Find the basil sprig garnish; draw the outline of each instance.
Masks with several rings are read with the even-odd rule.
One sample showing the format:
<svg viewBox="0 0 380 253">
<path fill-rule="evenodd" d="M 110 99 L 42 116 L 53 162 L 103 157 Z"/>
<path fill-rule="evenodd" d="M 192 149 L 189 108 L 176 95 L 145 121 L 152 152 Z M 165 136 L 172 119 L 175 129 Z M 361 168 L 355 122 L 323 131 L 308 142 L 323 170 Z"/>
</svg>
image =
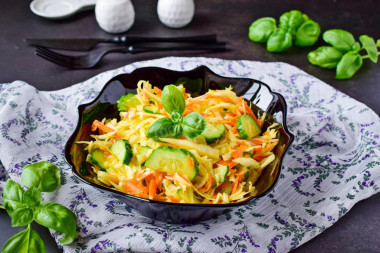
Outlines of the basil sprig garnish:
<svg viewBox="0 0 380 253">
<path fill-rule="evenodd" d="M 51 192 L 56 190 L 61 184 L 59 168 L 48 162 L 42 161 L 37 163 L 27 165 L 23 170 L 21 177 L 21 181 L 24 185 L 30 187 L 26 191 L 15 181 L 8 179 L 4 185 L 3 194 L 4 204 L 4 208 L 10 216 L 13 227 L 28 226 L 27 228 L 10 238 L 4 245 L 1 251 L 2 253 L 13 252 L 46 252 L 45 245 L 37 232 L 32 229 L 30 225 L 34 220 L 41 225 L 55 230 L 64 234 L 60 242 L 63 244 L 70 244 L 75 239 L 77 232 L 76 219 L 74 213 L 66 207 L 56 203 L 47 203 L 41 204 L 41 192 Z"/>
<path fill-rule="evenodd" d="M 186 103 L 185 101 L 184 94 L 174 85 L 168 85 L 164 87 L 161 96 L 161 101 L 164 108 L 170 115 L 171 113 L 171 118 L 162 118 L 154 122 L 147 132 L 147 137 L 159 141 L 159 138 L 179 138 L 184 135 L 187 139 L 192 140 L 197 138 L 205 131 L 207 124 L 203 116 L 198 113 L 194 112 L 190 113 L 183 118 L 183 114 L 185 110 Z"/>
</svg>

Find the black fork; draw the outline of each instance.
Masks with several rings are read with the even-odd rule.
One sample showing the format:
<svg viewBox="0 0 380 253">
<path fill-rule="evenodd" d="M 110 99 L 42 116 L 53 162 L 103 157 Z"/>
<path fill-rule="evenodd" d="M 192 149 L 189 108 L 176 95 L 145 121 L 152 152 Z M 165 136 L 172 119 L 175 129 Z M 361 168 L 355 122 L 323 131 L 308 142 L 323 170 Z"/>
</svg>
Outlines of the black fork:
<svg viewBox="0 0 380 253">
<path fill-rule="evenodd" d="M 43 47 L 37 47 L 36 52 L 37 55 L 47 60 L 62 66 L 73 69 L 84 69 L 91 68 L 98 64 L 102 58 L 106 55 L 110 53 L 129 53 L 134 54 L 147 52 L 164 51 L 179 51 L 192 50 L 215 51 L 225 51 L 226 47 L 225 43 L 215 43 L 213 44 L 209 44 L 187 45 L 167 47 L 141 46 L 136 46 L 132 45 L 127 47 L 123 47 L 104 49 L 98 49 L 91 52 L 87 54 L 79 56 L 72 56 L 59 53 Z"/>
</svg>

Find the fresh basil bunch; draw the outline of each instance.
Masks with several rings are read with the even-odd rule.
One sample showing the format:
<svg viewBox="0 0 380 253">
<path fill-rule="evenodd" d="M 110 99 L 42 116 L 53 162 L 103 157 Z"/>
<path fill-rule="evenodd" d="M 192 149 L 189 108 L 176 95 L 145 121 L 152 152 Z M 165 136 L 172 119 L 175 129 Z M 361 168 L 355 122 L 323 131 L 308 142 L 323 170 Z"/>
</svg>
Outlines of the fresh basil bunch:
<svg viewBox="0 0 380 253">
<path fill-rule="evenodd" d="M 9 178 L 4 185 L 3 193 L 4 207 L 7 212 L 10 216 L 13 227 L 28 226 L 27 228 L 9 239 L 4 245 L 1 252 L 3 253 L 14 252 L 39 252 L 37 253 L 46 252 L 45 245 L 37 232 L 32 229 L 30 224 L 34 220 L 41 225 L 55 230 L 64 234 L 63 238 L 59 241 L 63 244 L 70 244 L 75 238 L 77 233 L 76 218 L 72 211 L 62 205 L 55 203 L 47 203 L 41 204 L 41 192 L 50 192 L 55 191 L 61 184 L 59 168 L 51 163 L 44 161 L 28 165 L 24 168 L 21 177 L 21 182 L 26 186 L 30 188 L 25 191 L 19 184 Z"/>
<path fill-rule="evenodd" d="M 372 37 L 365 35 L 361 35 L 359 38 L 360 44 L 351 33 L 345 30 L 337 29 L 327 30 L 323 35 L 323 40 L 332 46 L 322 46 L 308 54 L 308 58 L 309 62 L 320 67 L 332 69 L 336 67 L 336 79 L 347 79 L 352 77 L 361 67 L 364 59 L 369 58 L 372 62 L 377 63 L 379 53 L 377 48 L 380 47 L 380 40 L 375 41 Z M 359 51 L 366 50 L 367 55 L 361 55 Z"/>
<path fill-rule="evenodd" d="M 151 127 L 147 130 L 147 137 L 154 139 L 159 142 L 159 138 L 179 138 L 184 135 L 187 139 L 192 140 L 197 138 L 205 131 L 207 124 L 203 116 L 198 113 L 194 112 L 190 113 L 184 117 L 182 116 L 185 110 L 186 103 L 185 101 L 184 94 L 174 85 L 168 85 L 164 87 L 161 96 L 161 101 L 164 108 L 170 115 L 171 113 L 171 118 L 162 118 L 153 123 Z"/>
<path fill-rule="evenodd" d="M 314 45 L 318 39 L 321 31 L 318 23 L 312 20 L 305 14 L 297 10 L 292 10 L 281 15 L 279 19 L 279 27 L 276 26 L 276 21 L 274 18 L 268 17 L 261 18 L 252 23 L 249 29 L 249 39 L 255 42 L 267 43 L 267 51 L 272 52 L 281 52 L 291 47 L 294 40 L 295 46 L 305 47 Z"/>
</svg>

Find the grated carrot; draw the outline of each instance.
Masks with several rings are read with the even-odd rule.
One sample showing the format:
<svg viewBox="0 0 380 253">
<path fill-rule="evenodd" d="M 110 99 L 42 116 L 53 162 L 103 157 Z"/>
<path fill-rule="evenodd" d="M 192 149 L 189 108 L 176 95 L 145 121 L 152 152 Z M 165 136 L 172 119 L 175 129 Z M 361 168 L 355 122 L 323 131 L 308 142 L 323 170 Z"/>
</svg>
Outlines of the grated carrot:
<svg viewBox="0 0 380 253">
<path fill-rule="evenodd" d="M 97 120 L 95 120 L 92 125 L 91 130 L 92 131 L 96 131 L 98 129 L 106 133 L 112 132 L 117 130 L 105 125 L 101 122 Z"/>
<path fill-rule="evenodd" d="M 156 181 L 154 178 L 150 180 L 149 185 L 149 199 L 154 199 L 154 198 L 156 194 L 157 186 Z"/>
<path fill-rule="evenodd" d="M 162 92 L 162 90 L 155 86 L 153 89 L 155 93 L 159 96 L 161 96 Z"/>
<path fill-rule="evenodd" d="M 207 183 L 204 187 L 200 188 L 199 187 L 199 191 L 206 192 L 208 192 L 211 188 L 214 181 L 214 180 L 210 173 L 208 173 L 208 179 Z"/>
<path fill-rule="evenodd" d="M 235 151 L 232 153 L 232 157 L 234 158 L 238 158 L 242 156 L 243 152 L 248 148 L 248 145 L 244 143 L 245 144 L 239 144 L 242 146 L 238 146 L 240 147 Z"/>
</svg>

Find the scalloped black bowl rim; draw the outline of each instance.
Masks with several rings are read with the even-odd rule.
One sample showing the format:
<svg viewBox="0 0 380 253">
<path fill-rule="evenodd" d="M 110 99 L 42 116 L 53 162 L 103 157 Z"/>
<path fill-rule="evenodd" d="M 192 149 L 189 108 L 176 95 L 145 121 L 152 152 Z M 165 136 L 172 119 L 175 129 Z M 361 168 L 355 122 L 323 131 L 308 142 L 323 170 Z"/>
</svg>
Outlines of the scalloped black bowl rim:
<svg viewBox="0 0 380 253">
<path fill-rule="evenodd" d="M 231 77 L 227 77 L 216 74 L 206 66 L 202 65 L 191 70 L 183 71 L 179 71 L 158 67 L 146 67 L 138 68 L 129 73 L 122 73 L 111 78 L 104 86 L 99 93 L 97 97 L 90 102 L 78 106 L 78 123 L 74 131 L 66 143 L 65 148 L 65 156 L 66 162 L 70 165 L 75 176 L 85 183 L 97 188 L 103 190 L 125 197 L 149 203 L 164 205 L 186 207 L 184 206 L 193 207 L 227 208 L 241 206 L 249 203 L 254 200 L 264 196 L 270 192 L 277 183 L 281 170 L 283 159 L 289 147 L 292 143 L 294 139 L 294 135 L 288 130 L 286 122 L 287 116 L 287 105 L 285 100 L 281 94 L 272 91 L 268 85 L 258 80 L 250 78 Z M 81 127 L 82 120 L 81 115 L 86 107 L 94 103 L 100 98 L 107 87 L 121 75 L 131 75 L 134 71 L 139 70 L 138 71 L 152 69 L 169 71 L 183 73 L 191 72 L 200 69 L 206 71 L 217 77 L 227 79 L 235 79 L 252 81 L 266 87 L 271 94 L 278 97 L 282 105 L 283 118 L 282 127 L 288 138 L 288 143 L 285 147 L 278 166 L 279 170 L 271 186 L 263 192 L 255 196 L 253 196 L 244 201 L 225 204 L 202 204 L 180 203 L 166 202 L 147 199 L 139 197 L 118 191 L 115 189 L 111 188 L 88 181 L 77 172 L 74 165 L 71 160 L 70 154 L 70 150 L 76 136 Z"/>
</svg>

